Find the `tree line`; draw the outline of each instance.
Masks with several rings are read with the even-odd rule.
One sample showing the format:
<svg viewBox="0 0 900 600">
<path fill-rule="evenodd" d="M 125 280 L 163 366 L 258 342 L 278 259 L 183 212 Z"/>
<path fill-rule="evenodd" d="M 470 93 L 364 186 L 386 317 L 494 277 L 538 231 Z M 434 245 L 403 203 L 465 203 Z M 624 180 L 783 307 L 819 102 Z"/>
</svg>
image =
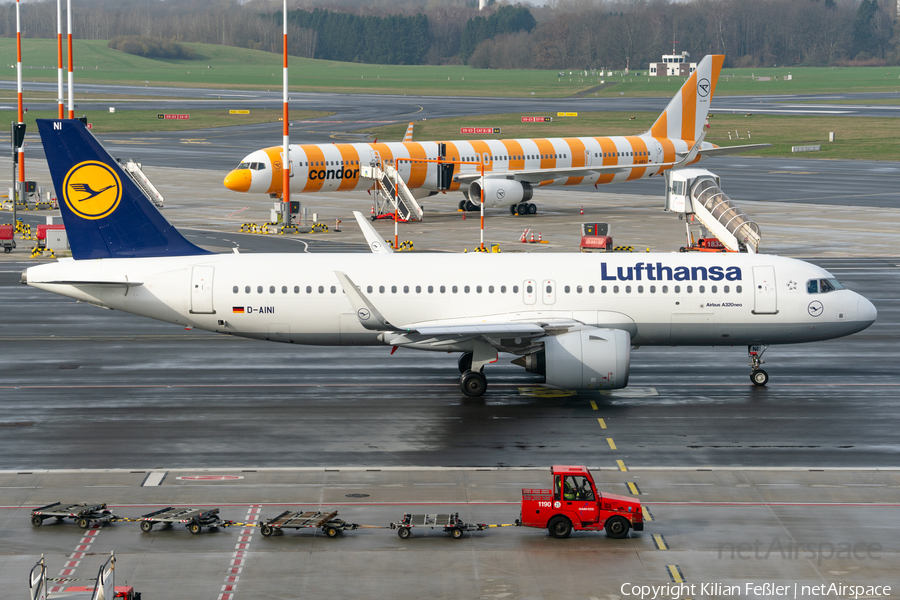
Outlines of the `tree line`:
<svg viewBox="0 0 900 600">
<path fill-rule="evenodd" d="M 709 53 L 725 53 L 727 66 L 739 67 L 804 65 L 889 64 L 900 63 L 900 36 L 896 0 L 551 0 L 543 7 L 499 1 L 478 12 L 476 0 L 366 0 L 294 0 L 288 14 L 290 54 L 313 58 L 384 64 L 467 64 L 477 68 L 623 68 L 642 69 L 672 50 L 672 41 L 696 58 Z M 79 0 L 72 13 L 76 38 L 109 40 L 126 35 L 176 42 L 200 42 L 282 52 L 282 2 L 268 0 Z M 56 0 L 27 1 L 21 4 L 24 37 L 54 38 L 56 34 Z M 15 37 L 15 4 L 0 4 L 0 36 Z"/>
</svg>

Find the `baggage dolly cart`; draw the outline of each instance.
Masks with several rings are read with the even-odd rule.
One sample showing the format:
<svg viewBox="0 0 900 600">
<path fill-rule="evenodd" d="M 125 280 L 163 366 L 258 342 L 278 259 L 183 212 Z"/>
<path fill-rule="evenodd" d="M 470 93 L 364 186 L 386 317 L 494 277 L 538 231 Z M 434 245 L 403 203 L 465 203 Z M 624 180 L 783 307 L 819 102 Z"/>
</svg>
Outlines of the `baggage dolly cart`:
<svg viewBox="0 0 900 600">
<path fill-rule="evenodd" d="M 167 507 L 141 516 L 135 520 L 139 521 L 141 530 L 146 533 L 151 531 L 154 524 L 161 523 L 170 526 L 176 523 L 183 523 L 192 534 L 199 534 L 204 526 L 209 528 L 226 527 L 232 524 L 232 521 L 225 521 L 218 516 L 219 508 L 206 510 L 191 508 L 181 508 Z"/>
<path fill-rule="evenodd" d="M 334 538 L 344 531 L 357 529 L 361 526 L 337 518 L 338 511 L 328 513 L 311 511 L 301 513 L 289 511 L 285 511 L 277 516 L 261 524 L 261 534 L 266 537 L 283 534 L 283 529 L 302 529 L 306 528 L 319 529 L 329 538 Z"/>
<path fill-rule="evenodd" d="M 0 248 L 3 248 L 5 253 L 10 253 L 17 246 L 14 237 L 14 225 L 10 224 L 5 224 L 0 226 Z"/>
<path fill-rule="evenodd" d="M 31 524 L 35 527 L 41 526 L 44 519 L 54 518 L 58 521 L 62 521 L 67 518 L 73 519 L 81 529 L 86 529 L 93 523 L 106 523 L 118 518 L 107 509 L 106 503 L 92 504 L 64 504 L 57 502 L 34 509 L 31 514 Z"/>
<path fill-rule="evenodd" d="M 460 520 L 459 514 L 405 514 L 399 523 L 391 523 L 390 528 L 398 530 L 398 535 L 402 540 L 411 537 L 413 527 L 428 527 L 432 529 L 441 528 L 444 533 L 449 533 L 453 539 L 460 539 L 466 531 L 483 531 L 488 525 L 467 523 Z"/>
</svg>

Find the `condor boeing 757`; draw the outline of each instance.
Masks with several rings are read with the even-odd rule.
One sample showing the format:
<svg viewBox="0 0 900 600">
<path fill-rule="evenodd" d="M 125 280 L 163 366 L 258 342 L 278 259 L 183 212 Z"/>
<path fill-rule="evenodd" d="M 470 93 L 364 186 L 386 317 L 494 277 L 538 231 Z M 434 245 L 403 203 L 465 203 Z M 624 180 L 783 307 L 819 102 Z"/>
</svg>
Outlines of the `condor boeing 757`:
<svg viewBox="0 0 900 600">
<path fill-rule="evenodd" d="M 534 187 L 617 183 L 661 175 L 665 170 L 685 166 L 707 157 L 740 152 L 770 146 L 766 143 L 723 148 L 703 141 L 695 153 L 691 152 L 702 133 L 723 61 L 724 55 L 705 56 L 648 132 L 635 136 L 449 141 L 443 143 L 446 160 L 482 163 L 485 171 L 484 200 L 486 207 L 509 207 L 512 213 L 534 214 L 538 208 L 531 202 Z M 424 198 L 441 190 L 462 192 L 465 198 L 459 202 L 459 209 L 477 210 L 482 188 L 480 167 L 472 164 L 455 166 L 451 177 L 440 178 L 436 163 L 412 163 L 397 159 L 438 159 L 440 150 L 439 142 L 404 142 L 389 143 L 321 144 L 290 145 L 291 194 L 339 191 L 362 191 L 374 189 L 372 179 L 360 178 L 360 167 L 376 163 L 396 164 L 401 177 L 415 198 Z M 224 185 L 233 191 L 282 195 L 283 148 L 279 146 L 252 152 L 224 179 Z"/>
<path fill-rule="evenodd" d="M 627 386 L 632 345 L 750 346 L 753 384 L 764 385 L 769 377 L 759 367 L 765 345 L 816 341 L 846 336 L 872 325 L 877 311 L 867 299 L 843 287 L 828 271 L 798 260 L 746 253 L 594 254 L 394 254 L 382 244 L 371 225 L 357 213 L 373 254 L 213 254 L 190 243 L 163 218 L 81 122 L 74 120 L 37 120 L 74 257 L 26 269 L 21 282 L 85 302 L 181 325 L 237 336 L 297 344 L 387 346 L 458 353 L 461 391 L 473 397 L 484 393 L 488 384 L 483 369 L 503 352 L 519 356 L 513 362 L 546 377 L 546 384 L 572 389 L 615 389 Z"/>
</svg>

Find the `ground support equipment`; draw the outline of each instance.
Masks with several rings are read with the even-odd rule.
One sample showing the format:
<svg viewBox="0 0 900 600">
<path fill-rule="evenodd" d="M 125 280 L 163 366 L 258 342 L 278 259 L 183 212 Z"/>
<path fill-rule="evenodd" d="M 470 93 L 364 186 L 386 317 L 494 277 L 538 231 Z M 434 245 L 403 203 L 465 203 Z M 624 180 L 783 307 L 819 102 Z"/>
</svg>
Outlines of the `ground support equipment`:
<svg viewBox="0 0 900 600">
<path fill-rule="evenodd" d="M 401 520 L 397 523 L 391 523 L 390 528 L 397 529 L 398 535 L 402 540 L 411 537 L 413 527 L 427 527 L 432 529 L 441 528 L 444 533 L 449 533 L 453 539 L 462 539 L 464 532 L 481 531 L 487 528 L 496 527 L 496 525 L 466 523 L 460 520 L 458 512 L 453 514 L 404 514 Z"/>
<path fill-rule="evenodd" d="M 161 523 L 170 526 L 177 523 L 183 523 L 192 534 L 199 534 L 203 527 L 213 528 L 226 527 L 235 524 L 231 521 L 222 520 L 218 515 L 219 508 L 206 510 L 191 508 L 180 508 L 168 507 L 143 515 L 136 520 L 140 522 L 140 527 L 143 532 L 150 532 L 154 524 Z"/>
<path fill-rule="evenodd" d="M 31 522 L 34 527 L 40 527 L 44 519 L 55 518 L 57 522 L 69 518 L 73 519 L 81 529 L 87 529 L 93 523 L 104 523 L 119 519 L 109 511 L 105 503 L 93 504 L 65 504 L 57 502 L 34 509 L 31 514 Z"/>
<path fill-rule="evenodd" d="M 349 523 L 337 517 L 338 511 L 327 513 L 314 511 L 300 512 L 285 511 L 277 516 L 264 522 L 260 526 L 262 535 L 266 537 L 283 534 L 283 529 L 320 529 L 328 538 L 333 538 L 348 530 L 354 530 L 360 528 L 359 524 Z"/>
</svg>

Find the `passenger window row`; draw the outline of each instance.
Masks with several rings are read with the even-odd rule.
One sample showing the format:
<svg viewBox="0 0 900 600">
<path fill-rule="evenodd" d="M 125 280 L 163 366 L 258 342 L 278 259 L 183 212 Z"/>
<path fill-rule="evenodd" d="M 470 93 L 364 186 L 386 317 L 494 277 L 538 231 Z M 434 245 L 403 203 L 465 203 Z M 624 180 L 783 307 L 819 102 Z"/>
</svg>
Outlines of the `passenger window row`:
<svg viewBox="0 0 900 600">
<path fill-rule="evenodd" d="M 413 289 L 416 294 L 423 293 L 423 286 L 416 285 L 412 288 L 408 285 L 376 286 L 368 285 L 365 292 L 371 294 L 376 292 L 380 294 L 390 293 L 395 294 L 401 289 L 403 294 L 408 294 Z M 484 286 L 480 285 L 472 286 L 466 285 L 462 287 L 463 293 L 484 293 L 494 294 L 497 290 L 501 294 L 507 293 L 507 285 L 496 286 L 492 285 Z M 817 290 L 822 286 L 822 293 L 844 288 L 835 280 L 810 280 L 807 285 L 808 293 L 819 293 L 812 290 L 814 283 Z M 337 286 L 316 286 L 306 285 L 304 292 L 313 295 L 314 290 L 321 294 L 329 293 L 337 294 Z M 256 294 L 277 294 L 277 288 L 273 284 L 267 287 L 260 285 L 255 288 Z M 427 294 L 432 294 L 436 291 L 441 294 L 447 293 L 448 287 L 443 285 L 437 287 L 430 285 L 425 288 Z M 574 289 L 575 293 L 580 294 L 584 292 L 584 286 L 578 284 Z M 657 292 L 657 285 L 649 285 L 646 290 L 652 294 Z M 253 294 L 253 286 L 244 286 L 244 294 Z M 645 285 L 636 285 L 636 293 L 645 293 Z M 669 293 L 669 285 L 662 285 L 659 291 L 664 294 Z M 672 291 L 676 294 L 682 293 L 682 286 L 674 285 Z M 563 290 L 567 295 L 573 291 L 571 285 L 564 285 Z M 623 293 L 632 293 L 633 289 L 632 285 L 625 285 Z M 289 294 L 289 286 L 280 286 L 280 293 Z M 301 286 L 295 285 L 292 289 L 294 294 L 301 294 Z M 459 293 L 459 286 L 455 285 L 449 287 L 451 293 Z M 719 293 L 719 287 L 713 284 L 710 288 L 710 293 Z M 620 286 L 615 285 L 610 288 L 612 293 L 620 293 Z M 519 286 L 513 284 L 510 291 L 516 295 L 519 291 Z M 604 285 L 600 287 L 600 294 L 606 294 L 610 290 Z M 595 294 L 595 286 L 591 285 L 586 288 L 589 294 Z M 727 285 L 721 287 L 723 293 L 730 293 L 731 287 Z M 686 285 L 685 293 L 693 293 L 693 285 Z M 698 293 L 706 293 L 706 285 L 699 285 Z M 553 285 L 546 285 L 546 293 L 553 294 Z M 234 295 L 240 293 L 240 286 L 234 285 L 233 290 Z M 734 287 L 737 294 L 742 293 L 742 286 L 738 285 Z M 525 288 L 527 293 L 532 293 L 532 285 Z"/>
</svg>

